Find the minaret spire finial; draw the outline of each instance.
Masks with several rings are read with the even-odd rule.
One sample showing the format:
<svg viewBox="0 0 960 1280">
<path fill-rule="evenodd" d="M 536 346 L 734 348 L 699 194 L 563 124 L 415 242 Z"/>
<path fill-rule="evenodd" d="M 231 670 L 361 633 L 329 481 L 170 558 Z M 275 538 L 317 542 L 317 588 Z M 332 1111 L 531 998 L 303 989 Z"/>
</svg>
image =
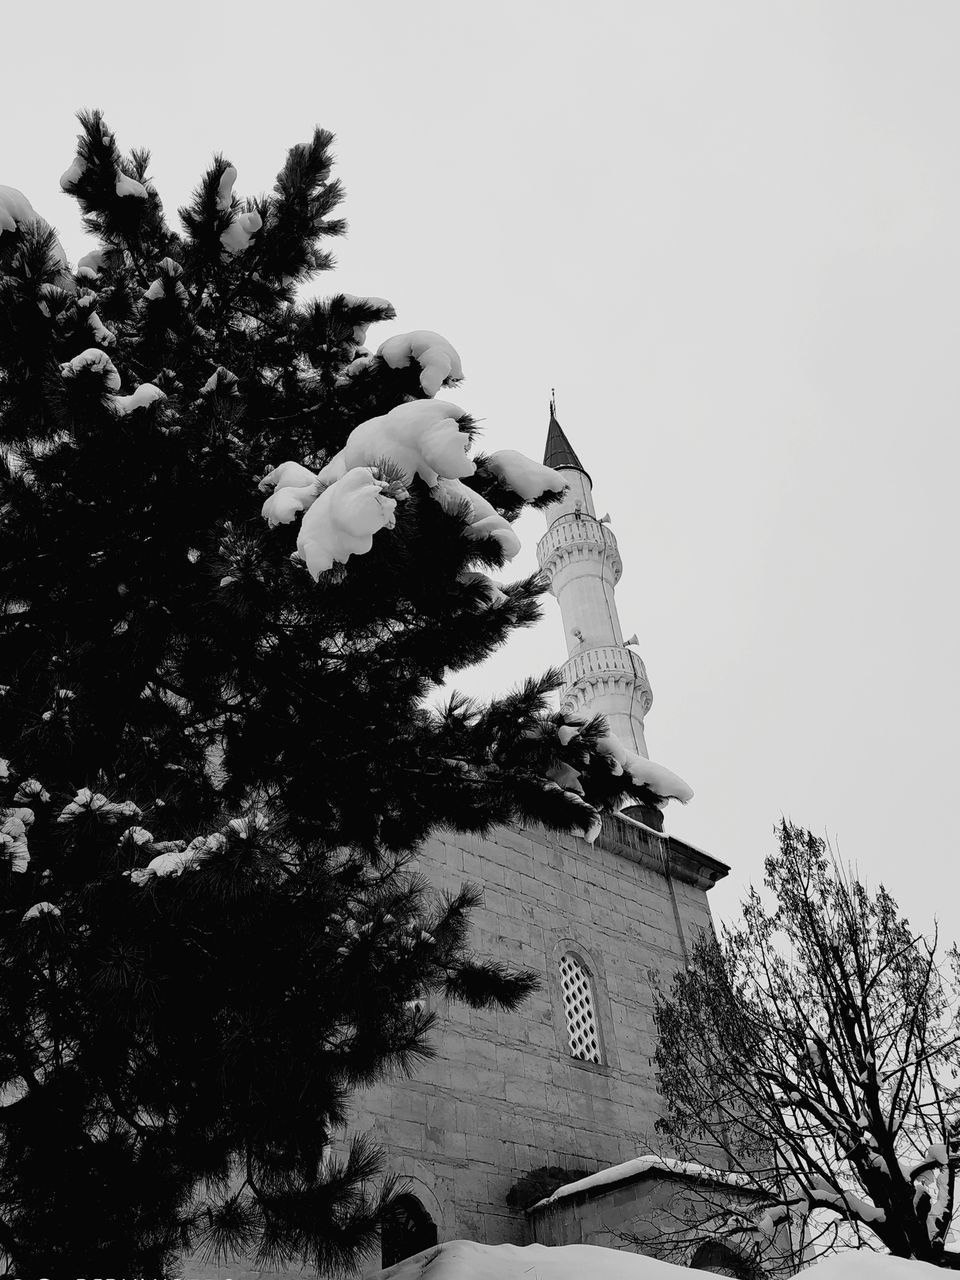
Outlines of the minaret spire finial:
<svg viewBox="0 0 960 1280">
<path fill-rule="evenodd" d="M 550 416 L 543 461 L 545 465 L 553 469 L 566 468 L 577 470 L 587 474 L 564 432 L 556 418 L 556 408 L 555 389 L 551 388 L 550 405 Z"/>
</svg>

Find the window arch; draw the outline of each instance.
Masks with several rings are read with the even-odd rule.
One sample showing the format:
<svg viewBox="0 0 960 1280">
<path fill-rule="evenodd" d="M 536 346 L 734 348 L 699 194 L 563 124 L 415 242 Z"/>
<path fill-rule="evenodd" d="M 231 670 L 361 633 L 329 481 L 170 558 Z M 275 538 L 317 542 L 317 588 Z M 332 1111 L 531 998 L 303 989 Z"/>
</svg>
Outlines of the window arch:
<svg viewBox="0 0 960 1280">
<path fill-rule="evenodd" d="M 603 1063 L 599 1025 L 591 976 L 584 963 L 574 954 L 566 951 L 559 959 L 560 978 L 570 1055 L 579 1060 L 599 1065 Z"/>
<path fill-rule="evenodd" d="M 436 1246 L 438 1242 L 438 1231 L 437 1226 L 419 1199 L 410 1193 L 397 1197 L 383 1215 L 381 1219 L 381 1266 L 386 1268 L 415 1255 L 428 1248 Z"/>
</svg>

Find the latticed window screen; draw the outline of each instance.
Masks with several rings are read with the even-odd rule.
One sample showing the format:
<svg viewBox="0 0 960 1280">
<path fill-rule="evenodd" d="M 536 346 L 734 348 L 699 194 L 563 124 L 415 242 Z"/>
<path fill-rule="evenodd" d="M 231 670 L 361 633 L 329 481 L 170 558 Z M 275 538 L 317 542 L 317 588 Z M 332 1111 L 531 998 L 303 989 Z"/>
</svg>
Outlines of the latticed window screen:
<svg viewBox="0 0 960 1280">
<path fill-rule="evenodd" d="M 599 1032 L 592 989 L 588 972 L 574 956 L 565 953 L 560 960 L 560 972 L 570 1051 L 572 1056 L 581 1060 L 598 1064 L 602 1063 Z"/>
</svg>

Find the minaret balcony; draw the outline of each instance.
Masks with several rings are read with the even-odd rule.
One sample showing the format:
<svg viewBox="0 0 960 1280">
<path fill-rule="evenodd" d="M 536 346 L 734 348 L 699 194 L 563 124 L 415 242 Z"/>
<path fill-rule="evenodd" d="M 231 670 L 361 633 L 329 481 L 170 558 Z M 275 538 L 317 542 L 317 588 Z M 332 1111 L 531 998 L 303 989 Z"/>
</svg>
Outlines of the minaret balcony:
<svg viewBox="0 0 960 1280">
<path fill-rule="evenodd" d="M 582 513 L 568 513 L 555 520 L 537 545 L 537 556 L 541 571 L 552 578 L 567 565 L 586 559 L 593 559 L 612 574 L 613 585 L 618 582 L 622 573 L 622 565 L 615 536 L 609 528 L 593 517 Z"/>
<path fill-rule="evenodd" d="M 597 701 L 598 694 L 619 695 L 635 700 L 643 716 L 652 707 L 653 694 L 644 663 L 640 657 L 624 646 L 602 646 L 585 649 L 572 655 L 561 668 L 564 685 L 561 695 L 562 702 L 567 708 L 579 712 Z"/>
</svg>

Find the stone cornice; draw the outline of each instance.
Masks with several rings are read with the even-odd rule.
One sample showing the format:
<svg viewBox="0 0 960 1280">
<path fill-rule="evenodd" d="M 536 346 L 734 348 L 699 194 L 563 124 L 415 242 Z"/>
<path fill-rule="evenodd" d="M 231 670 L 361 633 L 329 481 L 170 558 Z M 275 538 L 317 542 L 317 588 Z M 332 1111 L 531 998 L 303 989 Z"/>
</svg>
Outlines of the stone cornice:
<svg viewBox="0 0 960 1280">
<path fill-rule="evenodd" d="M 660 873 L 688 883 L 706 891 L 729 873 L 729 866 L 673 836 L 658 833 L 626 816 L 618 814 L 602 816 L 602 830 L 596 841 L 603 848 Z"/>
</svg>

